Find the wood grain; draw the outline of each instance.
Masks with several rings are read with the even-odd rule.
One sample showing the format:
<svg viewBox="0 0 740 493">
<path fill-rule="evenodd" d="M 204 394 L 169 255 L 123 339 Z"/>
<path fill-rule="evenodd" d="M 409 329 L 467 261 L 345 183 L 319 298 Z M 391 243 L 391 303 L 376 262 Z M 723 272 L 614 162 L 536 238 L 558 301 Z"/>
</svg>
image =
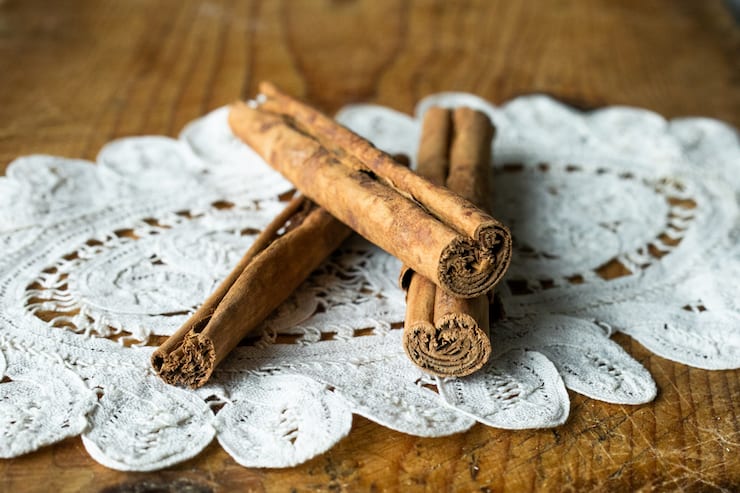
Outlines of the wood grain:
<svg viewBox="0 0 740 493">
<path fill-rule="evenodd" d="M 740 33 L 721 1 L 663 0 L 504 1 L 235 1 L 0 0 L 0 167 L 22 154 L 41 153 L 93 159 L 102 145 L 113 138 L 138 134 L 176 134 L 186 122 L 234 99 L 252 95 L 259 80 L 268 79 L 330 111 L 352 101 L 372 101 L 410 112 L 418 98 L 440 90 L 472 91 L 497 104 L 524 93 L 545 92 L 584 109 L 615 104 L 642 106 L 670 117 L 704 114 L 740 126 Z M 109 470 L 90 460 L 77 437 L 17 459 L 0 461 L 0 491 L 428 491 L 735 490 L 740 489 L 740 385 L 737 371 L 708 372 L 677 365 L 653 355 L 624 335 L 615 339 L 652 372 L 661 392 L 654 403 L 636 407 L 604 404 L 573 394 L 569 423 L 554 430 L 508 432 L 477 426 L 462 435 L 427 440 L 393 432 L 357 417 L 351 434 L 331 451 L 299 467 L 282 470 L 242 469 L 214 443 L 196 459 L 157 473 L 125 473 Z"/>
</svg>

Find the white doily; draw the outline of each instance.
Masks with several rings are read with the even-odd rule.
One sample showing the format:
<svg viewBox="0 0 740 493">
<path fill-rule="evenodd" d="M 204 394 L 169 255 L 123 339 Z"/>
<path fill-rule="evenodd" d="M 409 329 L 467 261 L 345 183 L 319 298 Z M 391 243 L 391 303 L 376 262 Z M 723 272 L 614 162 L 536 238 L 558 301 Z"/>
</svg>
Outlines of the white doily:
<svg viewBox="0 0 740 493">
<path fill-rule="evenodd" d="M 349 432 L 353 412 L 390 428 L 418 436 L 441 436 L 464 431 L 476 422 L 512 430 L 563 424 L 570 410 L 566 387 L 595 399 L 630 405 L 653 400 L 657 389 L 649 373 L 608 337 L 615 331 L 625 332 L 660 356 L 704 369 L 740 368 L 740 304 L 737 300 L 740 271 L 740 224 L 737 205 L 740 188 L 740 146 L 734 129 L 708 118 L 666 121 L 656 114 L 632 108 L 610 108 L 582 115 L 543 96 L 521 97 L 498 109 L 469 94 L 438 94 L 422 101 L 416 115 L 432 104 L 473 106 L 488 112 L 498 128 L 493 172 L 495 215 L 511 226 L 516 241 L 513 265 L 498 289 L 508 318 L 492 327 L 494 355 L 486 369 L 466 379 L 433 380 L 408 363 L 399 338 L 405 297 L 396 284 L 398 261 L 354 236 L 267 321 L 251 346 L 240 347 L 224 363 L 208 386 L 195 392 L 165 385 L 150 370 L 151 336 L 171 334 L 229 271 L 260 230 L 285 205 L 277 198 L 292 187 L 229 133 L 224 107 L 189 125 L 178 140 L 161 137 L 127 138 L 108 144 L 93 163 L 49 156 L 28 156 L 12 162 L 0 184 L 0 394 L 0 457 L 13 457 L 80 433 L 89 453 L 103 465 L 122 470 L 155 470 L 197 455 L 215 436 L 227 452 L 244 466 L 283 467 L 297 464 L 325 451 Z M 339 119 L 389 152 L 415 155 L 420 120 L 377 106 L 353 106 L 340 111 Z M 619 277 L 603 279 L 607 264 Z"/>
</svg>

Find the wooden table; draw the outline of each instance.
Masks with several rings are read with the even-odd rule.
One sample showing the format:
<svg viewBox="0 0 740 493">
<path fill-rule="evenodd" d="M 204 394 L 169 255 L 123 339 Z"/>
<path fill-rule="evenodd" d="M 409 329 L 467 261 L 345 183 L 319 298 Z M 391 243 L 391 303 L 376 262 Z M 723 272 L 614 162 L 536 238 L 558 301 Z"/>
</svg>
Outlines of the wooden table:
<svg viewBox="0 0 740 493">
<path fill-rule="evenodd" d="M 544 92 L 583 109 L 616 104 L 642 106 L 669 116 L 706 115 L 740 126 L 740 32 L 722 1 L 664 0 L 399 2 L 390 0 L 250 1 L 80 1 L 0 0 L 0 161 L 3 167 L 19 154 L 42 153 L 93 159 L 103 144 L 115 137 L 139 134 L 176 134 L 186 122 L 232 100 L 253 95 L 260 79 L 270 79 L 330 112 L 349 102 L 372 101 L 409 112 L 420 97 L 441 90 L 472 91 L 498 104 L 523 93 Z M 241 468 L 214 443 L 197 458 L 161 473 L 123 473 L 103 468 L 87 456 L 78 437 L 17 459 L 0 461 L 0 491 L 182 491 L 314 491 L 431 491 L 716 490 L 740 489 L 740 385 L 737 371 L 709 372 L 678 365 L 652 355 L 627 336 L 615 339 L 652 372 L 661 392 L 652 404 L 633 407 L 600 403 L 571 393 L 572 409 L 568 424 L 553 430 L 507 432 L 477 425 L 465 434 L 439 439 L 414 438 L 355 417 L 351 434 L 329 452 L 291 470 L 252 470 Z"/>
</svg>

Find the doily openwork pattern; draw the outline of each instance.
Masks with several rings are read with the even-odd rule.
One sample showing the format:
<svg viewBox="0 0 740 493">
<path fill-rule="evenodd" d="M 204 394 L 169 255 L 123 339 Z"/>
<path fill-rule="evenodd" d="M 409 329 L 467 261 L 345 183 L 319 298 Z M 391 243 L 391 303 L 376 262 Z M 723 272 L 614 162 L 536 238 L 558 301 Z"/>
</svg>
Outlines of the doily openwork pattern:
<svg viewBox="0 0 740 493">
<path fill-rule="evenodd" d="M 556 426 L 568 419 L 569 403 L 566 387 L 595 399 L 628 404 L 649 402 L 657 388 L 648 372 L 608 337 L 615 331 L 625 332 L 660 356 L 704 369 L 740 368 L 740 309 L 737 280 L 740 276 L 740 222 L 738 218 L 740 147 L 734 130 L 716 121 L 701 118 L 667 121 L 649 111 L 613 107 L 583 115 L 542 96 L 521 97 L 499 108 L 467 94 L 439 94 L 423 100 L 413 118 L 379 106 L 346 107 L 337 118 L 387 151 L 415 156 L 420 116 L 429 105 L 469 105 L 486 111 L 498 127 L 492 172 L 495 215 L 511 226 L 515 241 L 514 261 L 498 291 L 507 317 L 492 328 L 495 353 L 488 367 L 467 379 L 429 378 L 406 360 L 399 337 L 405 297 L 396 284 L 399 262 L 360 238 L 353 237 L 266 321 L 251 342 L 232 353 L 207 387 L 194 391 L 164 385 L 151 371 L 148 360 L 156 339 L 174 332 L 225 276 L 262 228 L 283 206 L 291 186 L 229 133 L 225 107 L 189 124 L 179 139 L 140 137 L 117 140 L 104 147 L 94 163 L 37 154 L 15 160 L 0 184 L 0 457 L 13 457 L 78 434 L 90 454 L 103 465 L 122 470 L 159 469 L 197 455 L 214 437 L 237 462 L 250 467 L 293 466 L 325 451 L 349 432 L 353 412 L 390 428 L 419 436 L 441 436 L 464 431 L 475 423 L 510 429 Z"/>
</svg>

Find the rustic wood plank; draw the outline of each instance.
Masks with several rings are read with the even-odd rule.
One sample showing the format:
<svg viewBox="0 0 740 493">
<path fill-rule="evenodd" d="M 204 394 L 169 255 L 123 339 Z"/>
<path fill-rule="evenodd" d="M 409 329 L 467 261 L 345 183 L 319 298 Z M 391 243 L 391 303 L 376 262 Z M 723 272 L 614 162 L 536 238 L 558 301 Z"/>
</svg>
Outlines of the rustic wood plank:
<svg viewBox="0 0 740 493">
<path fill-rule="evenodd" d="M 270 79 L 329 111 L 353 101 L 373 101 L 409 112 L 420 97 L 441 90 L 471 91 L 497 103 L 525 93 L 545 92 L 585 109 L 616 103 L 646 107 L 669 117 L 705 114 L 740 126 L 740 34 L 720 0 L 703 2 L 658 0 L 515 2 L 501 0 L 452 2 L 414 1 L 191 1 L 0 0 L 0 170 L 19 154 L 44 153 L 93 159 L 102 145 L 113 138 L 137 134 L 176 134 L 185 123 L 213 108 L 254 93 L 258 80 Z M 615 339 L 652 372 L 661 391 L 655 402 L 642 406 L 607 405 L 574 394 L 570 421 L 559 429 L 509 432 L 477 426 L 466 433 L 447 438 L 425 439 L 401 435 L 356 416 L 351 434 L 331 451 L 299 467 L 282 470 L 249 470 L 237 465 L 214 443 L 198 458 L 158 473 L 122 473 L 99 466 L 87 456 L 78 437 L 20 458 L 0 462 L 0 491 L 140 491 L 145 487 L 177 490 L 189 486 L 195 491 L 375 491 L 390 490 L 419 491 L 650 490 L 737 490 L 740 485 L 740 411 L 738 371 L 708 372 L 677 365 L 653 355 L 624 335 Z"/>
</svg>

